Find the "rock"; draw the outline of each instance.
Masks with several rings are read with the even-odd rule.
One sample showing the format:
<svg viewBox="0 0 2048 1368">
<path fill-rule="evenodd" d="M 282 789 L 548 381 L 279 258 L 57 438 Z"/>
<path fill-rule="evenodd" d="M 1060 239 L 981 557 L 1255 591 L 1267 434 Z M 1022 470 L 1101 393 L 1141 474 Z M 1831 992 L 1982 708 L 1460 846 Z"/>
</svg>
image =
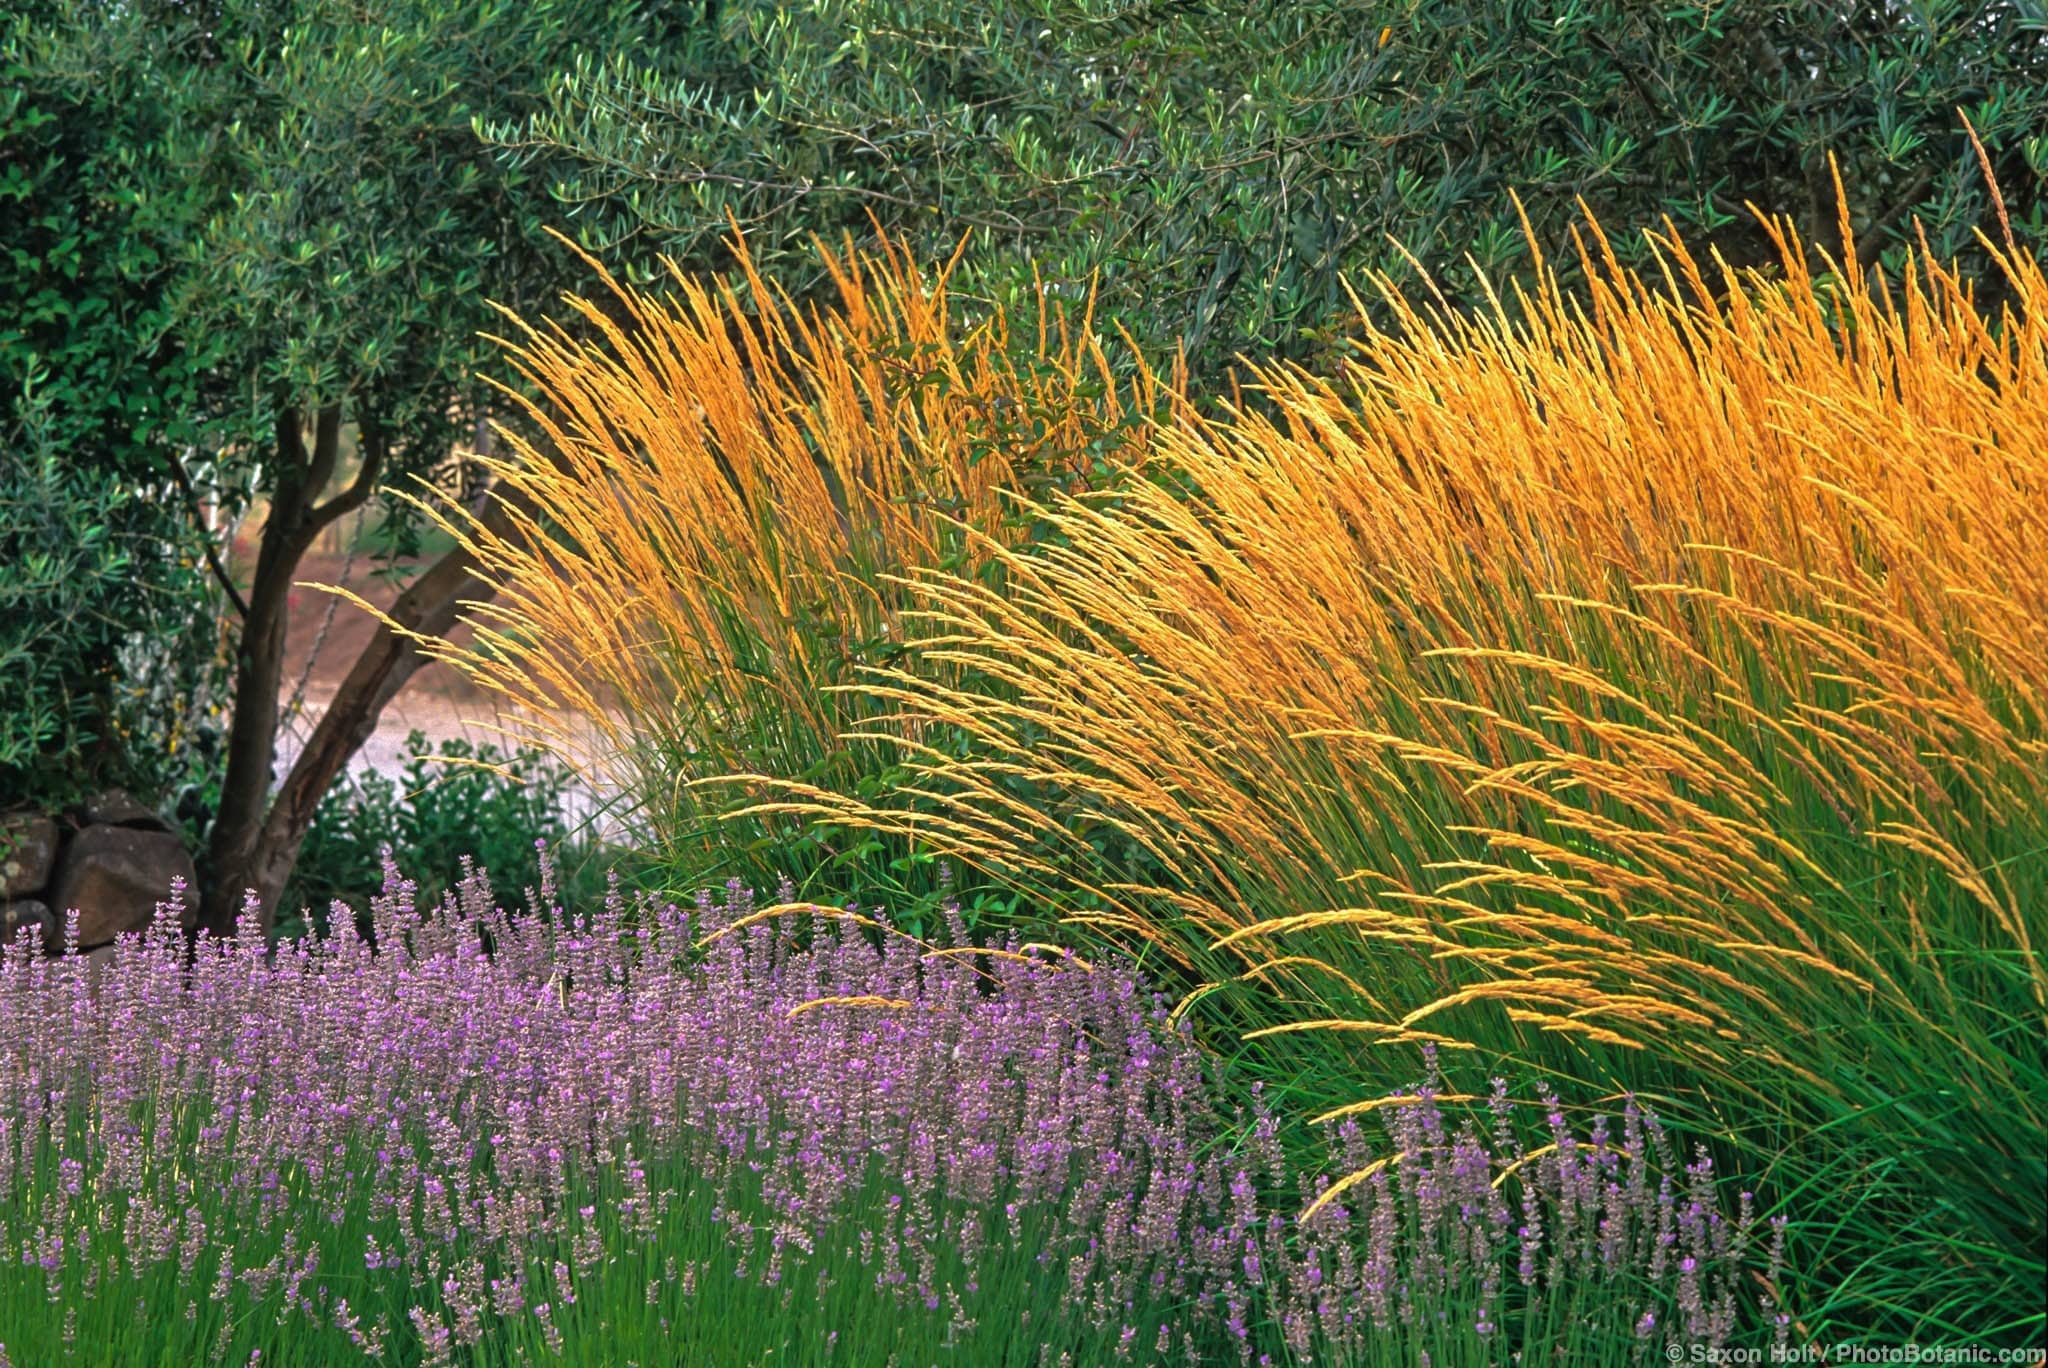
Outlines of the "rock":
<svg viewBox="0 0 2048 1368">
<path fill-rule="evenodd" d="M 125 827 L 168 832 L 170 827 L 156 810 L 145 806 L 123 789 L 115 788 L 101 792 L 87 801 L 83 809 L 85 824 Z"/>
<path fill-rule="evenodd" d="M 45 903 L 30 898 L 0 903 L 0 947 L 12 943 L 18 938 L 27 935 L 32 927 L 40 927 L 45 951 L 61 947 L 62 928 L 60 924 Z"/>
<path fill-rule="evenodd" d="M 61 921 L 71 908 L 79 910 L 78 945 L 85 949 L 110 942 L 124 932 L 144 930 L 152 923 L 157 903 L 168 899 L 173 879 L 182 878 L 188 890 L 182 924 L 189 931 L 197 922 L 196 871 L 193 861 L 175 835 L 107 824 L 84 827 L 71 841 L 47 900 Z"/>
<path fill-rule="evenodd" d="M 59 834 L 55 821 L 41 814 L 25 813 L 0 817 L 0 899 L 19 898 L 47 887 L 58 850 Z"/>
</svg>

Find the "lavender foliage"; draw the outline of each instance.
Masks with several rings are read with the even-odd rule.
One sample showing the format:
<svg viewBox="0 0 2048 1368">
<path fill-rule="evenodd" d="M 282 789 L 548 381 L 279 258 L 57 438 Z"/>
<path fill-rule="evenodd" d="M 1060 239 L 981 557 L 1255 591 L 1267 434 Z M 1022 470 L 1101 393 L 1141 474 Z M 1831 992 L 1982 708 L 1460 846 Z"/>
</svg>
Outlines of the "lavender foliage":
<svg viewBox="0 0 2048 1368">
<path fill-rule="evenodd" d="M 1346 1185 L 1291 1164 L 1276 1118 L 1254 1094 L 1248 1117 L 1227 1111 L 1203 1055 L 1130 972 L 1008 947 L 931 949 L 866 916 L 773 916 L 738 887 L 683 907 L 617 897 L 583 917 L 555 909 L 543 851 L 543 886 L 519 915 L 501 909 L 480 872 L 424 911 L 394 869 L 374 910 L 378 941 L 264 944 L 253 923 L 187 957 L 174 902 L 107 967 L 11 946 L 0 964 L 0 1031 L 36 1046 L 0 1054 L 0 1364 L 108 1361 L 109 1352 L 180 1362 L 590 1363 L 895 1362 L 1490 1362 L 1596 1349 L 1611 1362 L 1772 1331 L 1743 1289 L 1780 1256 L 1781 1231 L 1760 1230 L 1749 1195 L 1725 1214 L 1707 1158 L 1681 1166 L 1657 1120 L 1636 1106 L 1579 1138 L 1549 1098 L 1544 1133 L 1529 1147 L 1502 1082 L 1486 1130 L 1447 1117 L 1435 1071 L 1412 1093 L 1333 1128 L 1329 1160 Z"/>
</svg>

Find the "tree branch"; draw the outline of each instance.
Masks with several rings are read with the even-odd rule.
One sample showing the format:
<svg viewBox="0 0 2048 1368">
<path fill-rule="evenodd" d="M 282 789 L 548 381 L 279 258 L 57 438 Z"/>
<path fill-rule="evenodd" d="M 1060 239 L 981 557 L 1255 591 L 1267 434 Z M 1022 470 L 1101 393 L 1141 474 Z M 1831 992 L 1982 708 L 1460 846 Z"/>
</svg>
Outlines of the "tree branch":
<svg viewBox="0 0 2048 1368">
<path fill-rule="evenodd" d="M 1885 249 L 1891 232 L 1934 182 L 1935 174 L 1931 167 L 1923 167 L 1910 183 L 1900 191 L 1891 207 L 1859 237 L 1856 246 L 1856 261 L 1862 270 L 1867 271 L 1874 267 Z"/>
<path fill-rule="evenodd" d="M 303 472 L 309 464 L 297 407 L 288 407 L 280 410 L 275 421 L 276 438 L 277 446 L 287 468 L 296 472 Z"/>
<path fill-rule="evenodd" d="M 327 502 L 309 510 L 307 528 L 316 533 L 365 503 L 381 477 L 389 455 L 388 438 L 374 417 L 360 416 L 358 425 L 362 454 L 361 465 L 353 482 Z"/>
<path fill-rule="evenodd" d="M 219 556 L 217 547 L 212 537 L 208 534 L 204 539 L 206 560 L 215 577 L 239 616 L 246 621 L 248 614 L 248 605 L 229 576 Z M 205 533 L 203 513 L 194 487 L 180 457 L 173 451 L 168 454 L 169 464 L 197 525 Z"/>
<path fill-rule="evenodd" d="M 341 420 L 341 411 L 339 405 L 329 405 L 319 410 L 315 420 L 315 440 L 304 488 L 301 493 L 303 511 L 310 513 L 332 477 L 339 455 Z M 311 524 L 315 530 L 325 524 Z"/>
</svg>

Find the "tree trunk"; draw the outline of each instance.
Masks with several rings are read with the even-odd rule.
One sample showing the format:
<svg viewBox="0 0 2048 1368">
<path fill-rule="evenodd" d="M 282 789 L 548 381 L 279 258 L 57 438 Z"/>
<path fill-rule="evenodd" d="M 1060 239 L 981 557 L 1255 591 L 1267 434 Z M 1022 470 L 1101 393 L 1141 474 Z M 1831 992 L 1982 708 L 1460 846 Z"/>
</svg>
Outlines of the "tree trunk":
<svg viewBox="0 0 2048 1368">
<path fill-rule="evenodd" d="M 279 899 L 322 797 L 377 726 L 381 711 L 425 661 L 417 638 L 442 636 L 452 628 L 465 602 L 488 600 L 495 587 L 479 576 L 476 557 L 460 544 L 431 566 L 398 598 L 335 695 L 272 802 L 239 874 L 230 882 L 215 876 L 220 886 L 257 896 L 266 933 L 275 921 Z M 499 537 L 514 531 L 506 495 L 486 490 L 478 515 L 484 527 Z"/>
<path fill-rule="evenodd" d="M 235 688 L 221 803 L 209 841 L 206 864 L 209 875 L 201 905 L 200 926 L 221 935 L 231 931 L 262 843 L 275 751 L 280 684 L 289 614 L 290 590 L 302 557 L 322 530 L 366 501 L 381 473 L 387 450 L 375 422 L 359 419 L 363 442 L 362 468 L 350 486 L 323 504 L 318 501 L 336 468 L 343 420 L 339 406 L 328 406 L 314 416 L 312 449 L 307 449 L 302 414 L 290 408 L 280 413 L 275 427 L 279 476 L 265 521 L 236 657 Z"/>
</svg>

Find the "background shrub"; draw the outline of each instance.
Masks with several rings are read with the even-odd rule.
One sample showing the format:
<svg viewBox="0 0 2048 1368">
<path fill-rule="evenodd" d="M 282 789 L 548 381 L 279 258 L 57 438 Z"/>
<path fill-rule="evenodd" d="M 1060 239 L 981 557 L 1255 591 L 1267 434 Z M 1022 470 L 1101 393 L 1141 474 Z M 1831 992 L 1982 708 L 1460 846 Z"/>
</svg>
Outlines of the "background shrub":
<svg viewBox="0 0 2048 1368">
<path fill-rule="evenodd" d="M 1102 317 L 1132 333 L 1155 361 L 1183 348 L 1195 375 L 1215 379 L 1240 351 L 1262 359 L 1335 359 L 1352 308 L 1346 288 L 1378 268 L 1419 289 L 1409 252 L 1457 306 L 1484 312 L 1488 293 L 1535 276 L 1512 191 L 1544 248 L 1557 254 L 1584 207 L 1608 223 L 1652 226 L 1665 221 L 1739 265 L 1774 263 L 1777 249 L 1744 205 L 1789 216 L 1809 243 L 1839 246 L 1827 156 L 1839 157 L 1865 259 L 1899 267 L 1919 218 L 1937 255 L 1961 256 L 1986 290 L 1999 287 L 1972 235 L 1990 207 L 1958 110 L 1978 128 L 2021 231 L 2048 230 L 2048 29 L 2023 2 L 1786 4 L 1773 0 L 1647 6 L 1630 0 L 1326 0 L 1266 6 L 1121 0 L 821 0 L 801 6 L 722 0 L 686 48 L 649 57 L 625 50 L 560 73 L 545 110 L 489 130 L 514 162 L 553 156 L 558 192 L 574 198 L 580 231 L 612 260 L 651 266 L 655 249 L 703 269 L 732 219 L 744 224 L 765 276 L 830 298 L 810 240 L 885 231 L 930 261 L 970 244 L 954 283 L 961 307 L 1029 315 L 1042 291 L 1077 302 L 1094 292 Z M 1649 265 L 1642 242 L 1616 242 L 1627 265 Z"/>
<path fill-rule="evenodd" d="M 432 903 L 462 878 L 465 859 L 505 880 L 533 867 L 536 841 L 546 842 L 569 897 L 586 905 L 602 898 L 607 876 L 624 854 L 604 847 L 585 831 L 573 832 L 563 802 L 574 776 L 564 764 L 537 748 L 519 748 L 508 754 L 495 745 L 450 737 L 434 746 L 417 730 L 408 735 L 403 771 L 397 781 L 372 768 L 351 771 L 324 797 L 285 897 L 279 935 L 326 934 L 331 902 L 340 900 L 362 915 L 386 880 L 385 853 L 414 875 L 420 898 Z"/>
<path fill-rule="evenodd" d="M 166 509 L 162 496 L 63 457 L 38 422 L 46 410 L 31 405 L 14 430 L 0 433 L 0 670 L 0 807 L 19 804 L 61 809 L 108 785 L 126 786 L 145 802 L 165 804 L 184 786 L 204 788 L 217 752 L 226 655 L 216 629 L 217 591 L 201 567 L 198 540 L 180 511 Z"/>
<path fill-rule="evenodd" d="M 179 461 L 192 458 L 196 429 L 181 410 L 201 380 L 209 360 L 163 339 L 169 250 L 162 230 L 198 198 L 192 186 L 173 179 L 152 196 L 108 193 L 112 168 L 162 132 L 157 105 L 120 81 L 61 83 L 34 69 L 27 48 L 54 11 L 37 0 L 0 14 L 0 298 L 9 301 L 0 322 L 0 807 L 16 801 L 62 806 L 108 784 L 124 785 L 146 802 L 165 802 L 183 788 L 195 838 L 210 806 L 227 683 L 221 616 L 227 604 L 204 566 L 208 534 L 181 486 Z"/>
</svg>

